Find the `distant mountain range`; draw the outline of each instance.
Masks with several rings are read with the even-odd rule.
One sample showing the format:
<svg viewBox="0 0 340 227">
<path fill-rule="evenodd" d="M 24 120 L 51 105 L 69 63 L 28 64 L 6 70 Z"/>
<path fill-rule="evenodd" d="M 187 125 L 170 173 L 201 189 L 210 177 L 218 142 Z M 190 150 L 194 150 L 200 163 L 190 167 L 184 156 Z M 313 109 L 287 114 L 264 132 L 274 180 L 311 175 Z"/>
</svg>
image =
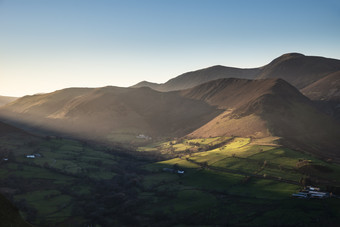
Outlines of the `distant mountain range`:
<svg viewBox="0 0 340 227">
<path fill-rule="evenodd" d="M 297 53 L 287 53 L 275 59 L 268 64 L 262 67 L 249 69 L 244 69 L 221 66 L 215 66 L 203 69 L 182 74 L 170 80 L 163 84 L 159 84 L 143 81 L 131 87 L 149 87 L 155 90 L 164 91 L 171 91 L 187 89 L 215 79 L 228 78 L 253 79 L 280 78 L 288 82 L 300 90 L 306 96 L 315 102 L 320 109 L 332 116 L 340 122 L 340 60 L 314 56 L 307 56 Z"/>
<path fill-rule="evenodd" d="M 314 101 L 329 102 L 334 113 L 339 101 L 339 81 L 340 61 L 319 57 L 311 57 L 294 53 L 284 55 L 274 60 L 266 66 L 252 69 L 242 69 L 220 66 L 216 66 L 183 74 L 163 84 L 142 82 L 130 88 L 112 87 L 94 88 L 69 88 L 50 93 L 23 97 L 0 108 L 0 115 L 3 120 L 24 128 L 37 131 L 45 131 L 93 140 L 128 143 L 135 142 L 138 135 L 142 134 L 154 138 L 180 137 L 241 136 L 258 138 L 270 136 L 280 137 L 282 144 L 292 148 L 340 161 L 340 124 L 333 116 L 325 114 L 321 108 Z"/>
<path fill-rule="evenodd" d="M 307 56 L 297 53 L 291 53 L 282 55 L 263 67 L 248 69 L 243 69 L 220 66 L 215 66 L 203 69 L 182 74 L 162 84 L 151 83 L 146 81 L 140 82 L 132 87 L 149 87 L 155 90 L 164 91 L 170 91 L 187 89 L 212 80 L 224 78 L 256 79 L 276 78 L 280 78 L 288 82 L 300 90 L 305 88 L 340 70 L 340 60 L 311 56 Z M 322 83 L 326 86 L 331 86 L 332 80 L 326 80 Z M 308 94 L 315 91 L 311 86 L 308 90 Z M 339 73 L 333 77 L 338 77 Z"/>
<path fill-rule="evenodd" d="M 162 91 L 173 91 L 187 89 L 216 79 L 227 78 L 253 79 L 255 79 L 261 70 L 259 68 L 255 69 L 242 69 L 217 65 L 207 68 L 191 72 L 185 73 L 166 82 L 167 83 L 161 84 L 152 83 L 145 81 L 141 82 L 131 87 L 135 88 L 140 87 L 149 87 L 155 90 Z"/>
</svg>

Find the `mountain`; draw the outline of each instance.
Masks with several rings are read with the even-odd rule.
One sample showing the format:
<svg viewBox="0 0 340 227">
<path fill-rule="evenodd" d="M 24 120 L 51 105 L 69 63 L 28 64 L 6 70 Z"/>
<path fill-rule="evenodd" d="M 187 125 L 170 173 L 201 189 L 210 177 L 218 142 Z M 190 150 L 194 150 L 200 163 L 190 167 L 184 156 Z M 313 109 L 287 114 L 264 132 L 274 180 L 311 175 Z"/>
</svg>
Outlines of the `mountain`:
<svg viewBox="0 0 340 227">
<path fill-rule="evenodd" d="M 340 70 L 340 60 L 333 59 L 321 57 L 311 56 L 306 56 L 301 54 L 295 53 L 291 53 L 289 54 L 285 54 L 274 60 L 270 63 L 262 68 L 261 73 L 257 77 L 258 79 L 269 78 L 279 78 L 283 79 L 293 85 L 299 89 L 302 89 L 323 78 L 330 74 Z"/>
<path fill-rule="evenodd" d="M 145 81 L 138 83 L 132 87 L 144 87 L 144 86 L 152 88 L 152 89 L 165 92 L 166 91 L 170 91 L 181 90 L 189 88 L 214 80 L 222 78 L 233 78 L 252 79 L 256 77 L 260 71 L 260 68 L 252 69 L 242 69 L 217 65 L 207 68 L 195 71 L 185 73 L 174 78 L 170 80 L 163 84 L 158 84 L 152 83 Z"/>
<path fill-rule="evenodd" d="M 17 97 L 2 96 L 0 96 L 0 106 L 2 106 L 13 101 L 17 99 Z"/>
<path fill-rule="evenodd" d="M 301 90 L 304 95 L 305 95 L 315 102 L 319 109 L 336 119 L 340 122 L 340 71 L 330 74 L 329 75 L 313 83 Z"/>
<path fill-rule="evenodd" d="M 291 148 L 304 151 L 325 157 L 330 157 L 340 161 L 339 141 L 340 129 L 340 125 L 327 115 L 317 109 L 314 105 L 314 103 L 304 96 L 294 87 L 283 80 L 279 79 L 249 80 L 233 79 L 220 79 L 203 84 L 181 92 L 183 96 L 203 101 L 224 110 L 224 112 L 203 126 L 189 134 L 190 137 L 230 136 L 255 137 L 277 136 L 282 138 L 280 142 Z"/>
<path fill-rule="evenodd" d="M 5 123 L 0 121 L 0 136 L 13 135 L 13 134 L 20 135 L 25 135 L 28 134 L 24 131 L 20 129 Z"/>
<path fill-rule="evenodd" d="M 299 89 L 302 89 L 335 72 L 340 70 L 340 60 L 314 56 L 307 56 L 297 53 L 291 53 L 282 55 L 263 67 L 248 69 L 244 69 L 221 66 L 215 66 L 182 74 L 170 80 L 163 84 L 157 84 L 144 81 L 132 87 L 139 87 L 146 86 L 159 91 L 171 91 L 187 89 L 203 83 L 222 78 L 260 79 L 271 78 L 279 78 L 283 79 Z"/>
<path fill-rule="evenodd" d="M 135 85 L 131 87 L 134 88 L 148 87 L 154 90 L 158 90 L 159 91 L 161 84 L 154 83 L 146 81 L 143 81 L 138 83 Z"/>
<path fill-rule="evenodd" d="M 199 127 L 221 112 L 217 108 L 203 102 L 183 97 L 174 92 L 163 93 L 147 88 L 134 88 L 104 87 L 95 89 L 83 88 L 70 88 L 42 95 L 26 96 L 1 108 L 0 115 L 7 120 L 11 120 L 18 125 L 26 125 L 36 130 L 45 131 L 53 131 L 58 133 L 92 139 L 120 141 L 131 141 L 141 134 L 153 137 L 166 136 L 182 136 Z"/>
<path fill-rule="evenodd" d="M 340 102 L 340 71 L 336 71 L 338 72 L 332 73 L 321 79 L 309 85 L 301 90 L 303 94 L 310 98 L 310 99 L 315 100 L 335 101 Z"/>
<path fill-rule="evenodd" d="M 137 136 L 141 134 L 147 137 L 160 138 L 189 136 L 194 137 L 227 136 L 236 136 L 260 138 L 270 136 L 282 137 L 281 142 L 288 147 L 316 154 L 324 157 L 336 159 L 340 157 L 339 150 L 340 144 L 339 140 L 340 130 L 339 124 L 315 107 L 314 103 L 302 94 L 293 86 L 281 79 L 264 79 L 254 80 L 230 78 L 211 81 L 186 90 L 167 92 L 159 92 L 146 87 L 137 88 L 106 87 L 93 89 L 87 88 L 73 88 L 65 89 L 46 94 L 23 97 L 0 108 L 0 116 L 13 123 L 29 126 L 35 130 L 56 132 L 60 134 L 100 141 L 108 141 L 129 143 L 138 141 Z"/>
</svg>

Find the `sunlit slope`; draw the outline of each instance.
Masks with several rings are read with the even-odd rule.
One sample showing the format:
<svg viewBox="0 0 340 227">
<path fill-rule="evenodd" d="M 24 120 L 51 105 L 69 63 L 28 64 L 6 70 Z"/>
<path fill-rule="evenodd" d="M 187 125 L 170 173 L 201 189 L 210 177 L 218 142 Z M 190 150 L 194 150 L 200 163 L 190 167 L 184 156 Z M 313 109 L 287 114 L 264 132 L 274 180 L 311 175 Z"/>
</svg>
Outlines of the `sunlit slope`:
<svg viewBox="0 0 340 227">
<path fill-rule="evenodd" d="M 2 96 L 0 96 L 0 106 L 2 106 L 13 101 L 17 99 L 17 97 Z"/>
<path fill-rule="evenodd" d="M 132 139 L 139 134 L 144 134 L 150 136 L 182 136 L 207 122 L 221 112 L 214 107 L 206 103 L 181 96 L 176 93 L 163 93 L 152 90 L 148 88 L 131 88 L 106 87 L 94 89 L 85 89 L 74 88 L 66 89 L 47 94 L 24 97 L 6 106 L 1 109 L 1 115 L 5 118 L 44 130 L 51 130 L 62 133 L 98 139 L 109 138 L 114 140 L 125 135 Z"/>
<path fill-rule="evenodd" d="M 280 146 L 259 145 L 255 139 L 236 137 L 231 139 L 227 139 L 227 143 L 221 145 L 201 152 L 187 153 L 183 153 L 180 157 L 160 162 L 154 166 L 169 165 L 177 165 L 181 168 L 189 170 L 202 167 L 215 171 L 242 175 L 243 176 L 252 176 L 256 178 L 265 178 L 277 181 L 285 180 L 290 184 L 300 185 L 299 180 L 307 175 L 315 184 L 328 185 L 338 184 L 335 180 L 339 177 L 340 165 L 330 163 L 321 160 L 308 154 L 303 154 L 299 152 Z M 201 142 L 199 146 L 205 145 Z"/>
<path fill-rule="evenodd" d="M 231 139 L 227 138 L 228 143 L 205 152 L 188 153 L 176 158 L 152 164 L 145 167 L 148 173 L 144 178 L 144 186 L 148 192 L 143 195 L 149 200 L 141 213 L 153 213 L 159 206 L 163 207 L 163 216 L 170 216 L 174 213 L 179 214 L 188 212 L 198 216 L 197 224 L 208 223 L 218 225 L 225 225 L 226 214 L 229 218 L 227 224 L 238 226 L 275 226 L 284 222 L 287 226 L 312 225 L 316 223 L 315 215 L 321 217 L 317 221 L 317 225 L 331 225 L 337 223 L 339 211 L 338 207 L 339 201 L 335 199 L 325 200 L 300 200 L 291 198 L 291 194 L 297 192 L 306 183 L 319 186 L 324 190 L 331 190 L 340 185 L 335 181 L 339 176 L 340 168 L 338 164 L 324 162 L 312 156 L 279 146 L 259 145 L 262 141 L 255 141 L 248 138 L 236 138 Z M 196 139 L 197 146 L 206 146 L 207 139 Z M 184 174 L 171 172 L 167 169 L 183 170 Z M 212 138 L 210 142 L 222 139 L 223 138 Z M 325 210 L 321 204 L 327 205 L 329 209 Z M 192 140 L 181 141 L 185 143 Z M 327 212 L 332 215 L 327 216 Z"/>
<path fill-rule="evenodd" d="M 229 137 L 235 136 L 261 138 L 272 136 L 281 137 L 281 143 L 291 148 L 315 154 L 327 158 L 338 160 L 340 143 L 339 137 L 340 133 L 339 124 L 318 110 L 310 100 L 304 96 L 293 86 L 281 79 L 269 79 L 253 80 L 228 78 L 216 80 L 185 90 L 173 92 L 159 92 L 146 87 L 140 88 L 131 88 L 109 87 L 90 89 L 66 89 L 43 95 L 27 96 L 0 108 L 0 114 L 4 118 L 27 125 L 36 129 L 46 130 L 79 137 L 102 141 L 106 140 L 127 143 L 146 140 L 135 138 L 140 134 L 156 138 L 189 136 L 194 138 L 222 136 Z"/>
<path fill-rule="evenodd" d="M 338 159 L 340 156 L 339 150 L 340 144 L 339 140 L 340 130 L 339 124 L 330 117 L 319 111 L 308 98 L 304 96 L 295 88 L 281 79 L 252 80 L 228 79 L 220 79 L 180 92 L 186 97 L 204 101 L 219 108 L 226 110 L 208 123 L 189 134 L 189 136 L 194 137 L 227 136 L 241 136 L 246 137 L 250 136 L 258 138 L 269 136 L 277 136 L 282 138 L 282 142 L 287 146 L 296 149 L 317 154 L 321 156 Z"/>
</svg>

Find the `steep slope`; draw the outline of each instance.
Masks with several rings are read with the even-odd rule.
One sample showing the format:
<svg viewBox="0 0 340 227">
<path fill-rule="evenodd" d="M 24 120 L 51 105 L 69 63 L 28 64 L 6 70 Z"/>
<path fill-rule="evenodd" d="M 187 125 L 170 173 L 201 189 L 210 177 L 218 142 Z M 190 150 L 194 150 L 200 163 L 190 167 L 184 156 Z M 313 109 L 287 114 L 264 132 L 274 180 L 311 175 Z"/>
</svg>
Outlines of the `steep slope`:
<svg viewBox="0 0 340 227">
<path fill-rule="evenodd" d="M 132 87 L 142 87 L 144 86 L 149 87 L 155 90 L 162 91 L 170 91 L 181 90 L 189 88 L 214 80 L 222 78 L 236 78 L 251 79 L 255 78 L 260 71 L 260 69 L 242 69 L 217 65 L 207 68 L 195 71 L 185 73 L 174 78 L 170 80 L 163 84 L 158 84 L 152 83 L 145 81 L 138 83 Z"/>
<path fill-rule="evenodd" d="M 221 111 L 205 103 L 183 97 L 174 92 L 164 93 L 158 92 L 148 88 L 133 88 L 106 87 L 94 89 L 66 89 L 43 95 L 27 96 L 5 106 L 1 108 L 0 112 L 3 117 L 19 123 L 29 125 L 35 129 L 56 131 L 55 132 L 94 139 L 105 139 L 109 137 L 113 140 L 126 136 L 131 139 L 135 138 L 139 134 L 145 134 L 153 137 L 158 136 L 179 136 L 184 135 L 198 127 L 220 113 Z"/>
<path fill-rule="evenodd" d="M 311 84 L 321 79 L 329 74 L 340 70 L 340 60 L 333 59 L 313 56 L 306 56 L 301 54 L 295 53 L 291 53 L 289 54 L 285 54 L 275 59 L 270 63 L 263 67 L 261 74 L 257 77 L 258 79 L 269 78 L 279 78 L 283 79 L 293 85 L 299 89 L 302 89 Z"/>
<path fill-rule="evenodd" d="M 17 227 L 31 227 L 31 225 L 24 221 L 20 215 L 18 209 L 13 206 L 4 196 L 0 194 L 0 226 Z"/>
<path fill-rule="evenodd" d="M 21 129 L 15 127 L 6 123 L 0 121 L 0 166 L 3 161 L 3 158 L 6 158 L 10 160 L 16 155 L 17 155 L 17 149 L 24 147 L 27 147 L 27 144 L 32 144 L 37 142 L 41 140 L 41 139 L 33 135 L 28 133 Z"/>
<path fill-rule="evenodd" d="M 181 92 L 183 96 L 206 102 L 217 107 L 226 110 L 217 117 L 200 128 L 192 132 L 189 136 L 194 137 L 225 136 L 250 136 L 254 137 L 277 136 L 282 138 L 281 142 L 290 147 L 319 155 L 325 157 L 329 157 L 340 160 L 339 141 L 340 129 L 340 125 L 325 114 L 319 111 L 309 99 L 304 96 L 294 87 L 281 79 L 250 80 L 230 79 L 221 79 L 204 84 Z"/>
<path fill-rule="evenodd" d="M 0 165 L 3 165 L 5 161 L 5 158 L 10 161 L 16 154 L 17 149 L 27 146 L 27 144 L 37 141 L 39 139 L 29 134 L 22 130 L 12 126 L 0 121 Z M 7 199 L 0 193 L 0 226 L 26 227 L 30 227 L 31 225 L 24 221 L 20 214 L 18 209 Z"/>
<path fill-rule="evenodd" d="M 22 130 L 10 125 L 0 121 L 0 136 L 4 136 L 12 134 L 23 135 L 28 135 L 27 133 Z"/>
<path fill-rule="evenodd" d="M 329 74 L 329 75 L 317 81 L 302 89 L 301 92 L 308 97 L 313 100 L 337 101 L 340 102 L 340 71 L 337 71 L 337 72 Z"/>
<path fill-rule="evenodd" d="M 313 83 L 301 90 L 304 95 L 305 95 L 315 102 L 319 109 L 336 119 L 340 122 L 340 71 L 330 74 L 329 75 Z"/>
<path fill-rule="evenodd" d="M 17 99 L 17 97 L 2 96 L 0 96 L 0 106 L 2 106 L 13 101 Z"/>
</svg>

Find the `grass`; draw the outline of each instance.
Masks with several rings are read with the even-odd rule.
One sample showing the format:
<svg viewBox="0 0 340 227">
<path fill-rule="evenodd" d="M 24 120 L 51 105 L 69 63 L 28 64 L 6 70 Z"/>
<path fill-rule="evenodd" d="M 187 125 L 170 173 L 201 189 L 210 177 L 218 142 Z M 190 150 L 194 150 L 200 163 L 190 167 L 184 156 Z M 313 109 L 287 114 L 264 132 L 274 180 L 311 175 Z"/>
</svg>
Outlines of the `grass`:
<svg viewBox="0 0 340 227">
<path fill-rule="evenodd" d="M 302 225 L 320 225 L 322 218 L 317 222 L 314 218 L 319 216 L 326 217 L 329 211 L 332 215 L 332 223 L 336 223 L 340 216 L 339 201 L 334 199 L 321 201 L 311 200 L 311 201 L 292 199 L 291 194 L 300 190 L 301 186 L 276 180 L 268 179 L 269 176 L 298 182 L 305 175 L 296 168 L 296 163 L 301 159 L 310 160 L 314 163 L 326 166 L 332 169 L 331 173 L 320 173 L 319 178 L 320 182 L 332 180 L 339 176 L 340 170 L 339 165 L 325 162 L 307 154 L 302 154 L 296 151 L 280 147 L 269 145 L 253 144 L 249 138 L 235 138 L 227 143 L 216 148 L 203 152 L 198 152 L 149 165 L 144 168 L 151 172 L 144 179 L 144 185 L 150 190 L 147 195 L 149 201 L 148 208 L 140 212 L 151 214 L 155 211 L 154 207 L 162 207 L 168 217 L 173 213 L 190 212 L 195 216 L 200 225 L 225 225 L 248 226 L 270 226 L 284 223 L 291 226 Z M 162 172 L 162 167 L 173 168 L 174 165 L 187 170 L 184 175 Z M 205 168 L 186 159 L 209 166 L 222 169 L 220 170 Z M 196 139 L 191 141 L 196 143 L 207 144 L 207 139 Z M 255 173 L 262 177 L 257 178 L 248 176 Z M 199 216 L 203 214 L 206 218 L 201 220 Z M 222 138 L 208 138 L 216 141 Z M 170 146 L 170 143 L 162 143 L 166 146 Z M 224 172 L 223 169 L 236 172 Z M 271 144 L 269 140 L 265 144 Z M 208 223 L 203 222 L 210 219 Z"/>
<path fill-rule="evenodd" d="M 148 152 L 153 152 L 157 151 L 163 154 L 169 154 L 173 153 L 178 154 L 185 153 L 189 151 L 193 151 L 196 152 L 200 149 L 208 150 L 207 149 L 208 147 L 217 145 L 229 140 L 232 137 L 211 137 L 211 138 L 189 139 L 179 139 L 163 142 L 157 142 L 146 145 L 148 146 L 139 147 L 138 146 L 137 151 Z"/>
<path fill-rule="evenodd" d="M 284 222 L 292 226 L 317 223 L 314 217 L 318 216 L 327 217 L 334 223 L 338 223 L 340 215 L 340 200 L 297 200 L 291 198 L 291 194 L 298 191 L 302 186 L 278 181 L 279 178 L 297 181 L 306 176 L 296 166 L 300 159 L 309 160 L 314 164 L 322 165 L 333 170 L 329 173 L 315 172 L 317 178 L 322 182 L 329 182 L 339 179 L 340 165 L 325 162 L 307 154 L 302 154 L 296 151 L 272 145 L 262 145 L 258 142 L 254 145 L 250 138 L 239 138 L 215 137 L 213 138 L 187 139 L 158 142 L 138 149 L 145 152 L 159 152 L 168 154 L 172 148 L 175 158 L 144 165 L 140 175 L 142 187 L 130 192 L 142 200 L 134 208 L 138 214 L 148 217 L 159 215 L 159 220 L 181 220 L 189 225 L 224 226 L 274 226 Z M 112 169 L 124 161 L 122 157 L 103 152 L 99 147 L 91 147 L 77 141 L 62 139 L 51 139 L 19 151 L 15 162 L 1 163 L 0 168 L 0 179 L 5 181 L 17 180 L 25 187 L 20 187 L 14 196 L 14 201 L 26 200 L 27 204 L 37 210 L 37 216 L 53 222 L 62 222 L 72 215 L 76 199 L 91 196 L 94 186 L 86 183 L 82 178 L 88 177 L 96 182 L 109 182 L 111 178 L 118 175 L 126 177 L 125 172 L 116 172 Z M 185 171 L 184 175 L 163 171 L 163 168 L 177 168 Z M 43 154 L 40 158 L 28 159 L 24 156 L 27 152 Z M 112 188 L 112 193 L 116 193 L 116 188 Z M 259 174 L 254 177 L 248 177 L 253 174 Z M 65 188 L 69 189 L 68 193 L 64 192 Z M 100 194 L 95 195 L 100 199 Z M 265 143 L 270 144 L 270 140 Z M 189 148 L 190 153 L 186 152 Z"/>
<path fill-rule="evenodd" d="M 28 193 L 15 196 L 15 199 L 18 200 L 24 199 L 27 201 L 28 205 L 37 209 L 38 210 L 38 214 L 36 215 L 43 217 L 48 217 L 49 218 L 53 216 L 69 216 L 71 215 L 70 210 L 66 209 L 63 209 L 70 205 L 71 197 L 69 196 L 60 194 L 60 192 L 56 190 L 44 190 L 40 191 L 36 191 Z"/>
<path fill-rule="evenodd" d="M 176 164 L 182 168 L 197 169 L 201 166 L 187 160 L 188 158 L 193 161 L 199 163 L 228 170 L 238 171 L 243 175 L 247 173 L 252 174 L 256 174 L 291 180 L 298 182 L 305 175 L 296 166 L 299 160 L 309 160 L 314 164 L 325 166 L 331 170 L 331 172 L 326 174 L 321 172 L 316 172 L 315 177 L 326 180 L 336 180 L 340 172 L 340 166 L 335 164 L 327 163 L 307 154 L 305 154 L 285 148 L 272 146 L 268 145 L 252 144 L 250 138 L 233 138 L 231 141 L 230 138 L 215 137 L 215 138 L 198 139 L 186 140 L 182 140 L 179 145 L 184 146 L 189 141 L 203 144 L 219 141 L 217 144 L 222 144 L 220 146 L 204 152 L 197 152 L 189 155 L 185 155 L 180 158 L 176 158 L 160 162 L 157 164 L 149 165 L 149 168 L 161 169 L 160 165 L 172 166 Z M 177 142 L 175 141 L 163 142 L 161 146 L 166 147 Z M 223 145 L 223 139 L 227 142 Z M 199 147 L 199 144 L 194 145 Z M 177 146 L 177 144 L 172 146 Z"/>
<path fill-rule="evenodd" d="M 158 162 L 162 165 L 166 165 L 171 167 L 172 166 L 176 164 L 183 168 L 195 168 L 199 167 L 195 164 L 186 160 L 187 159 L 176 158 L 175 159 L 167 160 L 168 161 Z"/>
<path fill-rule="evenodd" d="M 82 184 L 78 185 L 79 179 L 71 174 L 81 175 L 82 174 L 88 177 L 96 180 L 101 179 L 110 179 L 118 174 L 110 169 L 118 164 L 119 160 L 116 156 L 104 152 L 99 149 L 94 148 L 77 141 L 66 139 L 51 138 L 47 140 L 42 140 L 32 146 L 28 146 L 23 149 L 18 149 L 15 159 L 5 163 L 0 163 L 0 181 L 6 182 L 15 180 L 25 187 L 18 187 L 22 190 L 16 190 L 13 199 L 17 202 L 25 200 L 28 206 L 37 210 L 37 219 L 44 219 L 54 223 L 65 221 L 72 214 L 74 195 L 87 196 L 91 193 L 92 186 Z M 42 156 L 34 159 L 26 159 L 25 154 L 37 154 Z M 72 195 L 65 194 L 65 188 L 68 188 Z M 8 146 L 2 143 L 0 142 L 0 146 Z M 26 219 L 28 214 L 24 212 Z M 16 188 L 13 184 L 11 187 Z"/>
<path fill-rule="evenodd" d="M 168 205 L 173 207 L 175 211 L 179 212 L 189 210 L 187 209 L 195 210 L 197 213 L 201 210 L 205 210 L 207 206 L 208 207 L 211 207 L 216 205 L 216 199 L 213 195 L 197 190 L 183 190 L 178 192 L 176 199 L 173 200 L 172 203 Z"/>
</svg>

